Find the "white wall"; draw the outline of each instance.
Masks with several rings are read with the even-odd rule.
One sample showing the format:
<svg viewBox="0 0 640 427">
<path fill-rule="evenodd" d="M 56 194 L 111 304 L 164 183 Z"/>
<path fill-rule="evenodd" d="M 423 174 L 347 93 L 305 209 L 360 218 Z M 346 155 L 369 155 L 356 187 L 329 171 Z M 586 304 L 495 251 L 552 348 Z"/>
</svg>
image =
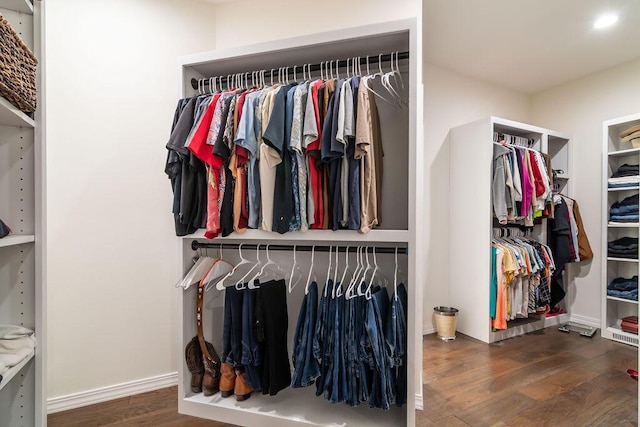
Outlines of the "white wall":
<svg viewBox="0 0 640 427">
<path fill-rule="evenodd" d="M 457 74 L 426 62 L 423 67 L 424 87 L 424 127 L 427 161 L 427 184 L 425 188 L 427 219 L 427 232 L 425 237 L 428 243 L 426 288 L 424 292 L 424 320 L 423 331 L 432 332 L 436 329 L 432 323 L 433 307 L 442 305 L 455 307 L 455 301 L 450 301 L 448 287 L 449 191 L 449 153 L 447 141 L 449 130 L 454 127 L 490 116 L 495 116 L 527 123 L 530 117 L 530 97 L 525 94 Z M 486 221 L 486 215 L 475 219 L 471 208 L 469 220 Z M 460 268 L 464 268 L 463 259 Z"/>
<path fill-rule="evenodd" d="M 395 0 L 391 3 L 387 0 L 328 0 L 321 2 L 309 0 L 298 0 L 294 2 L 290 0 L 241 0 L 218 5 L 217 9 L 216 32 L 217 48 L 232 47 L 287 38 L 388 21 L 420 16 L 420 0 Z M 251 13 L 238 13 L 238 9 Z"/>
<path fill-rule="evenodd" d="M 179 275 L 176 237 L 172 236 L 171 194 L 169 183 L 164 173 L 165 149 L 178 93 L 178 55 L 213 49 L 215 43 L 214 6 L 205 3 L 180 0 L 46 0 L 47 106 L 48 275 L 48 397 L 52 398 L 176 371 L 174 296 L 173 279 Z"/>
<path fill-rule="evenodd" d="M 575 267 L 575 288 L 570 291 L 576 297 L 571 306 L 571 313 L 598 321 L 601 317 L 601 241 L 603 237 L 601 232 L 602 140 L 602 121 L 640 112 L 640 78 L 640 60 L 636 60 L 571 82 L 535 95 L 532 99 L 532 120 L 534 124 L 550 128 L 572 135 L 574 144 L 573 179 L 573 191 L 579 204 L 586 231 L 595 254 L 592 262 L 582 262 Z"/>
</svg>

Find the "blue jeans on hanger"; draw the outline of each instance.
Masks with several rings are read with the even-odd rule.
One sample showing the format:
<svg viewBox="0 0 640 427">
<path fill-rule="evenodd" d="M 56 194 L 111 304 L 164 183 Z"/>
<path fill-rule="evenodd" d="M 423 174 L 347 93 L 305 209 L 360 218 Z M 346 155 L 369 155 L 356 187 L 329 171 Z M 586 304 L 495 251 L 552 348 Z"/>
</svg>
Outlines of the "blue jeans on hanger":
<svg viewBox="0 0 640 427">
<path fill-rule="evenodd" d="M 294 340 L 293 360 L 294 370 L 291 386 L 294 388 L 301 387 L 306 387 L 314 383 L 320 374 L 320 366 L 313 354 L 313 345 L 317 314 L 318 295 L 317 282 L 312 282 L 309 286 L 308 292 L 305 296 L 302 303 L 295 333 Z"/>
<path fill-rule="evenodd" d="M 337 403 L 345 400 L 346 384 L 345 344 L 346 332 L 346 325 L 344 313 L 345 303 L 344 295 L 332 298 L 334 306 L 333 323 L 332 375 L 331 392 L 329 400 L 333 403 Z"/>
<path fill-rule="evenodd" d="M 390 375 L 384 342 L 384 325 L 383 320 L 386 316 L 389 303 L 388 293 L 385 288 L 379 288 L 373 293 L 372 297 L 367 303 L 367 311 L 365 325 L 367 334 L 367 338 L 365 342 L 371 349 L 368 353 L 370 366 L 374 371 L 371 394 L 369 402 L 370 407 L 379 407 L 386 410 L 390 409 L 390 404 L 394 402 L 393 390 L 391 386 Z"/>
<path fill-rule="evenodd" d="M 323 290 L 319 305 L 313 341 L 313 356 L 320 361 L 320 375 L 316 382 L 316 395 L 319 396 L 323 394 L 327 372 L 327 358 L 325 357 L 324 350 L 327 338 L 327 315 L 328 303 Z M 329 285 L 327 282 L 324 287 L 325 291 Z"/>
<path fill-rule="evenodd" d="M 404 285 L 400 284 L 397 288 L 397 295 L 392 296 L 385 326 L 385 337 L 388 360 L 391 367 L 392 376 L 395 380 L 393 386 L 396 397 L 395 404 L 400 407 L 406 403 L 407 395 L 407 378 L 406 353 L 407 339 L 406 316 L 406 309 L 408 297 Z"/>
<path fill-rule="evenodd" d="M 223 339 L 222 362 L 230 365 L 236 367 L 241 365 L 242 353 L 242 329 L 243 321 L 242 316 L 244 291 L 238 290 L 233 286 L 225 288 L 224 320 L 223 323 Z"/>
<path fill-rule="evenodd" d="M 255 306 L 256 290 L 247 288 L 243 291 L 245 294 L 243 299 L 242 314 L 242 353 L 241 362 L 245 367 L 245 371 L 247 375 L 247 379 L 255 391 L 261 391 L 261 367 L 262 360 L 261 356 L 260 345 L 256 337 L 255 328 Z M 254 284 L 259 285 L 257 279 Z"/>
</svg>

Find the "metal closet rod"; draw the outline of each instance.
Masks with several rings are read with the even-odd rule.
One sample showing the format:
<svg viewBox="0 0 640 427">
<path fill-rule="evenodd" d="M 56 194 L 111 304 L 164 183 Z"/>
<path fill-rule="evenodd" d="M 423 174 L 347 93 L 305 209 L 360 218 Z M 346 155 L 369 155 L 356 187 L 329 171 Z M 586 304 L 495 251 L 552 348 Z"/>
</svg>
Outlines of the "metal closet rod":
<svg viewBox="0 0 640 427">
<path fill-rule="evenodd" d="M 305 67 L 306 71 L 309 72 L 319 71 L 323 65 L 325 67 L 332 63 L 334 68 L 346 68 L 348 60 L 350 65 L 351 65 L 353 57 L 346 60 L 338 60 L 336 65 L 336 61 L 334 60 L 325 61 L 322 63 L 311 64 L 311 67 Z M 391 61 L 392 54 L 395 58 L 396 52 L 388 53 L 388 54 L 360 57 L 360 64 L 365 65 L 368 59 L 370 65 L 380 62 L 387 62 Z M 193 89 L 198 89 L 198 82 L 200 81 L 203 86 L 209 86 L 209 78 L 199 79 L 191 78 L 191 85 Z M 222 76 L 216 77 L 218 83 L 227 83 L 227 79 L 238 74 L 243 75 L 251 75 L 252 72 L 244 73 L 230 73 L 229 76 Z M 293 74 L 294 70 L 294 66 L 265 70 L 268 73 L 280 70 Z M 398 52 L 398 60 L 409 59 L 409 51 L 404 51 L 402 52 Z M 296 73 L 301 73 L 303 69 L 303 65 L 295 65 Z M 354 58 L 358 58 L 356 55 Z"/>
<path fill-rule="evenodd" d="M 355 253 L 358 247 L 375 248 L 376 254 L 395 254 L 397 248 L 399 254 L 408 254 L 408 247 L 404 246 L 380 247 L 374 246 L 360 245 L 355 243 L 352 245 L 338 245 L 338 252 L 345 252 L 348 247 L 349 252 Z M 194 240 L 191 245 L 192 250 L 205 249 L 238 249 L 241 244 L 233 243 L 204 243 Z M 315 252 L 329 252 L 329 247 L 334 252 L 336 246 L 332 245 L 295 245 L 295 250 L 301 252 L 311 252 L 313 247 Z M 259 243 L 260 247 L 265 248 L 269 245 L 269 251 L 294 251 L 294 245 L 283 245 L 279 244 Z M 242 243 L 242 250 L 256 250 L 259 244 L 248 244 Z"/>
</svg>

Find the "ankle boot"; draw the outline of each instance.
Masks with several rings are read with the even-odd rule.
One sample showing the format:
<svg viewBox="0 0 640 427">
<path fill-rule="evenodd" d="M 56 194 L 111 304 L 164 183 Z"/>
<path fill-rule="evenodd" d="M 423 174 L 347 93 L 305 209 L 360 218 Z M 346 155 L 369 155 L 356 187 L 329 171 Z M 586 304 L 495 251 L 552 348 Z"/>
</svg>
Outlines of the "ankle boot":
<svg viewBox="0 0 640 427">
<path fill-rule="evenodd" d="M 205 397 L 217 393 L 220 389 L 220 364 L 216 361 L 210 359 L 205 355 L 202 356 L 205 374 L 204 375 L 202 385 Z M 212 344 L 207 342 L 206 344 L 209 354 L 216 354 Z"/>
<path fill-rule="evenodd" d="M 199 342 L 197 337 L 194 337 L 187 345 L 185 349 L 185 359 L 188 369 L 192 375 L 191 380 L 191 391 L 194 393 L 198 393 L 202 392 L 202 387 L 204 371 L 204 366 L 202 358 L 203 356 L 201 351 Z"/>
<path fill-rule="evenodd" d="M 236 373 L 233 367 L 226 363 L 222 363 L 221 368 L 220 391 L 222 397 L 228 397 L 234 394 L 234 390 L 236 382 Z"/>
<path fill-rule="evenodd" d="M 246 372 L 243 370 L 236 370 L 236 377 L 234 391 L 235 396 L 237 401 L 243 401 L 248 399 L 253 391 L 253 387 L 248 383 Z"/>
</svg>

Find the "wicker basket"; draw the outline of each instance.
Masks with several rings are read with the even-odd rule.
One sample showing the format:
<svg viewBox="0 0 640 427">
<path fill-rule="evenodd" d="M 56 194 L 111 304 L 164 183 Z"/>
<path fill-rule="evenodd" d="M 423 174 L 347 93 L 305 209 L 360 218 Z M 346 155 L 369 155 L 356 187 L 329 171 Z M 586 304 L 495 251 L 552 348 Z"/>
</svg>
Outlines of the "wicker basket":
<svg viewBox="0 0 640 427">
<path fill-rule="evenodd" d="M 19 37 L 2 15 L 0 15 L 0 95 L 4 97 L 22 111 L 26 113 L 30 113 L 35 111 L 37 103 L 36 88 L 36 72 L 37 60 L 35 56 Z"/>
</svg>

